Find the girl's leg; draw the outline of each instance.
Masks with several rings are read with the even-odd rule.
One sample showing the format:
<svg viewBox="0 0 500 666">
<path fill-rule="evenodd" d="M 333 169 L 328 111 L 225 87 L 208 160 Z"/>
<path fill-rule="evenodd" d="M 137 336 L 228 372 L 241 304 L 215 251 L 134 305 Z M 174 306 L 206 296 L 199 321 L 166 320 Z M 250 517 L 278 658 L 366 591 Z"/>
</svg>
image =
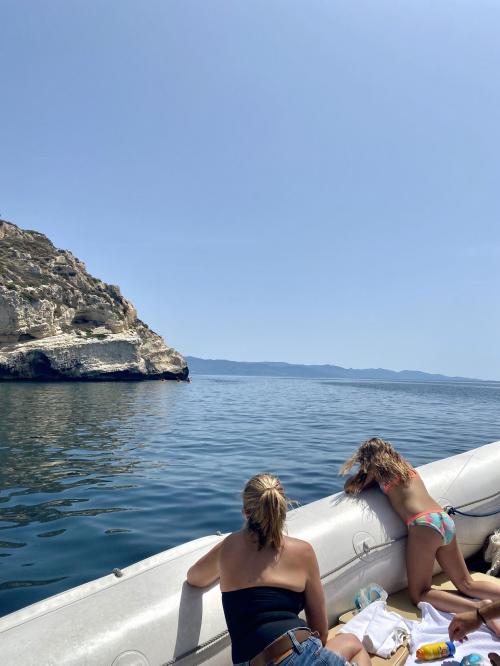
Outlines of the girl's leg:
<svg viewBox="0 0 500 666">
<path fill-rule="evenodd" d="M 354 662 L 359 666 L 371 666 L 371 659 L 358 638 L 352 634 L 344 633 L 338 635 L 327 641 L 325 648 L 342 656 L 350 662 Z"/>
<path fill-rule="evenodd" d="M 441 546 L 436 553 L 436 557 L 441 567 L 459 591 L 463 594 L 469 597 L 474 597 L 483 601 L 479 602 L 468 599 L 463 600 L 471 602 L 474 606 L 479 608 L 487 602 L 486 600 L 495 600 L 500 599 L 500 584 L 495 581 L 475 581 L 468 570 L 462 554 L 459 548 L 456 537 L 447 546 Z M 498 636 L 500 636 L 500 619 L 495 619 L 487 621 L 487 626 Z"/>
<path fill-rule="evenodd" d="M 441 536 L 435 529 L 425 526 L 416 525 L 410 527 L 408 534 L 407 551 L 407 567 L 408 589 L 411 600 L 416 605 L 421 601 L 428 602 L 439 610 L 456 613 L 466 610 L 475 609 L 479 604 L 473 601 L 445 591 L 432 589 L 432 573 L 435 559 L 440 551 L 452 545 L 442 546 L 443 541 Z M 451 578 L 451 574 L 440 562 L 441 566 Z"/>
<path fill-rule="evenodd" d="M 468 570 L 462 554 L 459 548 L 456 537 L 447 546 L 441 546 L 436 553 L 436 557 L 441 567 L 459 591 L 466 596 L 481 599 L 488 599 L 495 600 L 500 599 L 500 583 L 493 581 L 474 581 Z"/>
</svg>

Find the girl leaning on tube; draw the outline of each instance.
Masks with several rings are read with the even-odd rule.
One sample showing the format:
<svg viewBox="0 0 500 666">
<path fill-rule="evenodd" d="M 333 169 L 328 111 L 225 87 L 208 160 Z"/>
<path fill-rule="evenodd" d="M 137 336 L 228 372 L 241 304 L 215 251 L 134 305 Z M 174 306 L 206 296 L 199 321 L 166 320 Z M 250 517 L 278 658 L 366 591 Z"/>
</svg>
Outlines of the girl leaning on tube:
<svg viewBox="0 0 500 666">
<path fill-rule="evenodd" d="M 287 501 L 280 480 L 271 474 L 260 474 L 250 478 L 243 491 L 243 512 L 247 524 L 239 531 L 231 534 L 188 569 L 187 582 L 195 587 L 206 587 L 219 579 L 225 616 L 232 644 L 232 664 L 250 666 L 287 665 L 302 666 L 345 666 L 351 661 L 360 666 L 370 666 L 370 658 L 356 637 L 349 634 L 343 634 L 329 640 L 325 600 L 316 557 L 312 546 L 306 542 L 283 534 L 287 508 Z M 305 609 L 306 625 L 297 615 Z"/>
<path fill-rule="evenodd" d="M 409 596 L 415 605 L 422 601 L 429 603 L 441 611 L 459 613 L 466 611 L 479 611 L 492 600 L 500 600 L 500 585 L 497 581 L 474 580 L 469 572 L 457 542 L 454 521 L 440 505 L 430 496 L 420 475 L 394 448 L 391 443 L 380 438 L 371 438 L 362 444 L 341 469 L 341 473 L 349 473 L 354 466 L 359 465 L 358 471 L 346 481 L 344 488 L 346 493 L 356 495 L 371 485 L 378 485 L 389 501 L 394 510 L 404 522 L 408 529 L 406 560 Z M 435 559 L 462 595 L 432 588 L 432 577 Z M 500 636 L 500 621 L 491 618 L 487 624 L 493 632 Z"/>
</svg>

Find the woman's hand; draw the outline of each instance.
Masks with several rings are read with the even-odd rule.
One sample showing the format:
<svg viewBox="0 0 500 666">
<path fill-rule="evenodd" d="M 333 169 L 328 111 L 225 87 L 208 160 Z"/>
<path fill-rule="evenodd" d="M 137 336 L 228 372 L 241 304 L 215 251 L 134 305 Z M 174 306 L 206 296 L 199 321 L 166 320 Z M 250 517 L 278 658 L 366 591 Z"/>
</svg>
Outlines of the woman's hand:
<svg viewBox="0 0 500 666">
<path fill-rule="evenodd" d="M 482 623 L 475 610 L 471 611 L 466 611 L 455 615 L 448 629 L 450 640 L 455 641 L 460 641 L 467 638 L 467 634 L 478 629 Z"/>
<path fill-rule="evenodd" d="M 372 473 L 368 474 L 360 471 L 358 471 L 355 475 L 349 478 L 346 482 L 344 486 L 344 490 L 347 494 L 351 494 L 355 495 L 360 493 L 362 490 L 370 485 L 374 482 L 374 477 Z"/>
<path fill-rule="evenodd" d="M 355 477 L 358 475 L 351 477 L 346 481 L 344 485 L 344 489 L 345 493 L 353 495 L 358 494 L 361 490 L 361 486 L 359 480 Z"/>
</svg>

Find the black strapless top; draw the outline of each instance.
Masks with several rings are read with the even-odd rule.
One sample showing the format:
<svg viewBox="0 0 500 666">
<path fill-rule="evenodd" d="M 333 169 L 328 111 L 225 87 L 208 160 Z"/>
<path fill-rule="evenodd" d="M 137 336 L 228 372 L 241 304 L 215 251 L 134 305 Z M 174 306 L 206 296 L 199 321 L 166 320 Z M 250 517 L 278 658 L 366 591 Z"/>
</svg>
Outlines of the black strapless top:
<svg viewBox="0 0 500 666">
<path fill-rule="evenodd" d="M 227 592 L 222 592 L 222 601 L 226 620 L 232 644 L 232 659 L 235 664 L 252 659 L 268 645 L 281 635 L 287 631 L 304 625 L 304 621 L 299 618 L 298 614 L 304 607 L 304 592 L 296 592 L 288 589 L 270 586 L 259 586 Z"/>
</svg>

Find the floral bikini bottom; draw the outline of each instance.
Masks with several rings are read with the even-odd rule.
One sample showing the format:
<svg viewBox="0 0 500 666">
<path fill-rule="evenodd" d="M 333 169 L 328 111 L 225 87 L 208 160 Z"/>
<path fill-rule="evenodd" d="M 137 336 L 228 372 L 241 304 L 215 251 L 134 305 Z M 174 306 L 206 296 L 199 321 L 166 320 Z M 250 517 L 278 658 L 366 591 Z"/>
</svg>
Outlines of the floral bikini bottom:
<svg viewBox="0 0 500 666">
<path fill-rule="evenodd" d="M 436 530 L 443 537 L 443 545 L 448 545 L 453 540 L 456 531 L 454 522 L 450 516 L 444 511 L 424 511 L 409 518 L 406 522 L 407 527 L 409 528 L 413 526 L 424 526 Z"/>
</svg>

